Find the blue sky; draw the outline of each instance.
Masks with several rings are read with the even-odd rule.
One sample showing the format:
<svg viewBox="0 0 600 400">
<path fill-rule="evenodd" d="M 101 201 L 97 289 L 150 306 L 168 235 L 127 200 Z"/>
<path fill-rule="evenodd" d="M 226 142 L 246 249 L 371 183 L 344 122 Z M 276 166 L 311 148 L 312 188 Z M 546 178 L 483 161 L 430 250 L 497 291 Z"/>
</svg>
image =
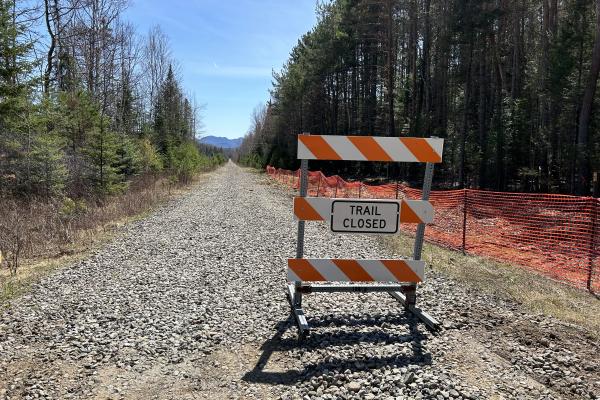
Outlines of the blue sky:
<svg viewBox="0 0 600 400">
<path fill-rule="evenodd" d="M 259 104 L 268 100 L 272 80 L 271 69 L 279 70 L 287 59 L 290 51 L 301 35 L 310 30 L 316 22 L 315 9 L 315 0 L 132 0 L 124 18 L 136 26 L 140 34 L 145 34 L 151 25 L 158 24 L 169 37 L 174 58 L 178 60 L 185 91 L 194 93 L 198 102 L 206 106 L 203 112 L 204 134 L 233 138 L 243 136 L 249 128 L 252 110 Z"/>
</svg>

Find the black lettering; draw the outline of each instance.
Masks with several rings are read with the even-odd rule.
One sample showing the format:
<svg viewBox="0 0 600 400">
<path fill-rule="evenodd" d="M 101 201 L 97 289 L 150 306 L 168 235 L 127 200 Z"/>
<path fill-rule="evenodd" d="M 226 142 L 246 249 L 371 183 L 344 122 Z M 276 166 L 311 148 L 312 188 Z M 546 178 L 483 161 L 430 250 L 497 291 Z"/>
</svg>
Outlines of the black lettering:
<svg viewBox="0 0 600 400">
<path fill-rule="evenodd" d="M 374 206 L 374 214 L 372 214 L 378 216 L 382 215 L 378 212 L 378 206 Z"/>
<path fill-rule="evenodd" d="M 348 228 L 349 227 L 349 223 L 350 219 L 348 218 L 347 218 L 343 220 L 343 226 L 344 228 Z"/>
<path fill-rule="evenodd" d="M 380 222 L 380 228 L 383 229 L 385 228 L 387 223 L 385 219 L 381 219 Z"/>
<path fill-rule="evenodd" d="M 354 215 L 354 210 L 355 206 L 354 205 L 350 205 L 351 216 L 353 213 Z"/>
<path fill-rule="evenodd" d="M 359 205 L 357 205 L 356 208 L 356 214 L 358 215 L 362 215 L 363 211 L 363 207 Z"/>
</svg>

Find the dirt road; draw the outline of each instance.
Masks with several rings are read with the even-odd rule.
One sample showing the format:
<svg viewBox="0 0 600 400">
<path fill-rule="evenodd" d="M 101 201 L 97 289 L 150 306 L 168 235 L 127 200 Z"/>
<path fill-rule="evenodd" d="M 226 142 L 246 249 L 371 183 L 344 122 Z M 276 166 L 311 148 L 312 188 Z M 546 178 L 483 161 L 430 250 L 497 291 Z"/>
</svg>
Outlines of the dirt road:
<svg viewBox="0 0 600 400">
<path fill-rule="evenodd" d="M 181 399 L 278 398 L 364 399 L 534 398 L 600 398 L 599 344 L 584 332 L 546 317 L 526 313 L 517 305 L 470 291 L 462 285 L 429 271 L 418 302 L 446 325 L 438 335 L 431 334 L 386 294 L 319 294 L 305 297 L 305 309 L 314 330 L 307 342 L 299 345 L 284 294 L 286 258 L 294 254 L 295 232 L 290 196 L 263 176 L 247 172 L 230 163 L 211 174 L 189 194 L 165 206 L 146 219 L 127 225 L 116 239 L 85 260 L 57 272 L 14 301 L 0 316 L 0 399 Z M 308 224 L 306 257 L 393 257 L 375 237 L 332 235 L 323 224 Z"/>
</svg>

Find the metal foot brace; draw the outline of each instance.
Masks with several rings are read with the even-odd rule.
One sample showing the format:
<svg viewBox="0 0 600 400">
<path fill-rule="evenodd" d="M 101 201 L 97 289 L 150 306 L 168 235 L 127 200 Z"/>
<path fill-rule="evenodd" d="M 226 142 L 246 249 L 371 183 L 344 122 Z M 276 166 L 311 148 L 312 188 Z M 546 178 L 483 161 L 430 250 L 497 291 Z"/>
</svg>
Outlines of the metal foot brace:
<svg viewBox="0 0 600 400">
<path fill-rule="evenodd" d="M 408 288 L 404 285 L 392 284 L 383 284 L 373 285 L 369 284 L 359 285 L 338 285 L 330 284 L 308 285 L 302 285 L 297 288 L 294 284 L 288 284 L 286 293 L 297 325 L 299 337 L 303 338 L 308 336 L 310 332 L 310 328 L 303 310 L 301 303 L 303 293 L 334 292 L 354 292 L 358 293 L 381 292 L 386 292 L 404 306 L 405 310 L 411 313 L 425 324 L 430 330 L 435 331 L 439 329 L 440 324 L 436 319 L 426 312 L 407 301 L 407 296 L 403 292 Z"/>
</svg>

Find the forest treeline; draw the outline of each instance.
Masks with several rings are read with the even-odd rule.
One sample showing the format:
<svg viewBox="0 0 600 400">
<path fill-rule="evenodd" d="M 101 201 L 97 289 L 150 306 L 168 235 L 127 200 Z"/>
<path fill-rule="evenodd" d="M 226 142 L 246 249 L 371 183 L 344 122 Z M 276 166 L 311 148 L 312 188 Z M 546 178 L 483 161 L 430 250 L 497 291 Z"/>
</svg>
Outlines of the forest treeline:
<svg viewBox="0 0 600 400">
<path fill-rule="evenodd" d="M 270 101 L 255 111 L 252 124 L 239 153 L 241 162 L 260 167 L 268 164 L 285 168 L 297 168 L 296 135 L 302 132 L 319 134 L 441 137 L 445 139 L 444 162 L 436 171 L 436 181 L 439 186 L 591 194 L 595 172 L 600 170 L 600 118 L 596 93 L 600 59 L 600 0 L 540 0 L 506 1 L 440 0 L 334 0 L 317 4 L 318 24 L 300 39 L 281 71 L 274 74 Z M 357 177 L 370 176 L 417 181 L 420 168 L 388 166 L 381 164 L 319 162 L 310 167 Z"/>
<path fill-rule="evenodd" d="M 185 182 L 199 169 L 222 163 L 225 159 L 219 150 L 196 143 L 196 135 L 200 129 L 199 108 L 192 96 L 185 93 L 177 73 L 177 62 L 172 56 L 168 38 L 157 25 L 145 34 L 139 34 L 122 16 L 128 1 L 120 0 L 36 0 L 32 1 L 0 0 L 0 199 L 101 198 L 125 191 L 133 178 L 140 176 L 169 174 Z"/>
</svg>

